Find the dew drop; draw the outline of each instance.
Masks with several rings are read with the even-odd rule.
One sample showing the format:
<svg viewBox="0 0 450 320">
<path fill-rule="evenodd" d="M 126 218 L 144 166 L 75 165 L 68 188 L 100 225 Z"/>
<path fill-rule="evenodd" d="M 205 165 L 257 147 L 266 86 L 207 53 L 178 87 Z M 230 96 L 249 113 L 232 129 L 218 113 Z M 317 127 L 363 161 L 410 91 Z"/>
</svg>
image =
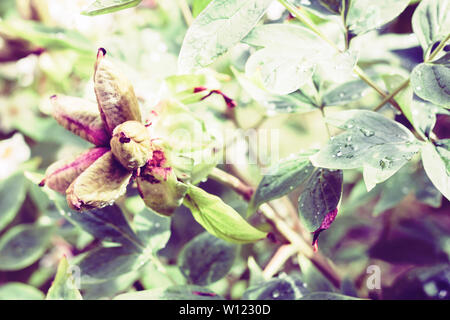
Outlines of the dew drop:
<svg viewBox="0 0 450 320">
<path fill-rule="evenodd" d="M 342 152 L 340 151 L 339 150 L 336 154 L 336 157 L 338 157 L 342 156 Z"/>
<path fill-rule="evenodd" d="M 281 295 L 280 294 L 278 290 L 276 290 L 272 292 L 272 298 L 276 299 L 277 298 Z"/>
<path fill-rule="evenodd" d="M 369 137 L 374 136 L 375 132 L 374 131 L 363 128 L 360 128 L 360 130 L 364 135 L 365 137 Z"/>
<path fill-rule="evenodd" d="M 422 87 L 420 86 L 418 86 L 414 89 L 417 91 L 421 91 L 422 89 Z"/>
</svg>

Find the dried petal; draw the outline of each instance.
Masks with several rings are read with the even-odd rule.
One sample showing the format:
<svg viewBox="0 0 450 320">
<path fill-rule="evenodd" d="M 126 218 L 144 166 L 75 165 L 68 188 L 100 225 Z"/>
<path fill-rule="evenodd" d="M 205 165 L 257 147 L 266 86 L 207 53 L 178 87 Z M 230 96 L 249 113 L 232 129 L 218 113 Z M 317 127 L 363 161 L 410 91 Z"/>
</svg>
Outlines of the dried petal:
<svg viewBox="0 0 450 320">
<path fill-rule="evenodd" d="M 112 138 L 110 143 L 112 152 L 116 158 L 126 169 L 133 170 L 145 165 L 148 159 L 152 156 L 151 143 L 150 137 L 146 127 L 138 121 L 128 121 L 119 125 L 114 129 Z"/>
<path fill-rule="evenodd" d="M 105 58 L 104 55 L 107 52 L 103 49 L 99 49 L 97 59 L 94 77 L 95 91 L 101 116 L 106 126 L 108 132 L 111 134 L 116 126 L 126 121 L 133 120 L 141 122 L 141 118 L 139 106 L 133 87 L 131 83 L 112 62 Z"/>
<path fill-rule="evenodd" d="M 110 149 L 101 147 L 99 148 L 94 148 L 90 149 L 73 159 L 63 160 L 58 161 L 49 166 L 46 172 L 46 176 L 39 185 L 41 186 L 46 185 L 57 192 L 64 193 L 73 181 L 85 170 L 100 157 L 106 153 Z"/>
<path fill-rule="evenodd" d="M 80 98 L 59 95 L 50 97 L 54 108 L 53 111 L 53 115 L 57 122 L 61 125 L 75 134 L 92 143 L 98 146 L 104 146 L 109 144 L 109 136 L 102 121 L 96 104 Z"/>
<path fill-rule="evenodd" d="M 141 176 L 137 178 L 138 190 L 146 205 L 160 214 L 169 216 L 174 212 L 176 208 L 180 206 L 186 194 L 188 188 L 186 184 L 178 181 L 174 172 L 170 168 L 166 168 L 165 175 L 165 179 L 151 174 L 144 170 Z"/>
<path fill-rule="evenodd" d="M 314 248 L 315 251 L 317 251 L 318 243 L 318 238 L 321 232 L 328 229 L 336 218 L 338 212 L 337 208 L 327 213 L 327 214 L 321 223 L 320 227 L 316 229 L 313 233 L 313 240 L 312 244 Z"/>
<path fill-rule="evenodd" d="M 111 204 L 126 192 L 126 188 L 130 180 L 132 174 L 121 166 L 115 159 L 112 152 L 108 151 L 81 174 L 69 187 L 66 192 L 68 205 L 73 209 L 78 210 L 100 208 Z"/>
</svg>

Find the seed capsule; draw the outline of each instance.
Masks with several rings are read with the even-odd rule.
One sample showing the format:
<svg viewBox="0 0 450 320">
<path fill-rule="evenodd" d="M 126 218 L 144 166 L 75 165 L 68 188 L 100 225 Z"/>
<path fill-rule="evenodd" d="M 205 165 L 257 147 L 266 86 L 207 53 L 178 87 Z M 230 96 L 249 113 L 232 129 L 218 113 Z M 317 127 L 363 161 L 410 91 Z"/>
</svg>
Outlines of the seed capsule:
<svg viewBox="0 0 450 320">
<path fill-rule="evenodd" d="M 45 178 L 40 184 L 40 186 L 45 185 L 54 190 L 61 193 L 65 193 L 67 189 L 74 180 L 93 163 L 105 153 L 108 151 L 108 148 L 92 148 L 73 159 L 57 161 L 48 167 Z"/>
<path fill-rule="evenodd" d="M 141 117 L 138 102 L 132 84 L 113 63 L 104 57 L 106 51 L 102 48 L 98 51 L 94 77 L 94 88 L 98 103 L 99 110 L 107 130 L 111 134 L 117 125 L 130 120 L 141 122 Z"/>
<path fill-rule="evenodd" d="M 51 97 L 51 101 L 54 108 L 53 111 L 53 116 L 60 125 L 77 135 L 97 146 L 103 146 L 108 145 L 109 140 L 109 136 L 106 131 L 104 125 L 97 108 L 96 104 L 80 98 L 60 95 Z"/>
<path fill-rule="evenodd" d="M 152 156 L 150 136 L 149 135 L 146 127 L 138 121 L 128 121 L 119 125 L 114 129 L 112 138 L 110 142 L 112 152 L 116 158 L 122 165 L 125 168 L 129 170 L 133 170 L 145 165 L 148 159 Z"/>
<path fill-rule="evenodd" d="M 80 210 L 96 208 L 100 208 L 111 204 L 126 192 L 126 188 L 130 180 L 132 173 L 122 167 L 115 159 L 112 153 L 109 151 L 99 158 L 72 182 L 66 192 L 66 196 L 68 204 L 73 210 Z"/>
</svg>

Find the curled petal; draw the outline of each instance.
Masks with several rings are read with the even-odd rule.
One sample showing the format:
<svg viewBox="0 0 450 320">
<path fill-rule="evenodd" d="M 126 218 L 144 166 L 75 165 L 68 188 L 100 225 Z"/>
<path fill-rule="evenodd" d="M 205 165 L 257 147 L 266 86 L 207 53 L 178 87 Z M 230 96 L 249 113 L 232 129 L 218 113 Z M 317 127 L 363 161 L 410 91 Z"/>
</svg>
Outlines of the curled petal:
<svg viewBox="0 0 450 320">
<path fill-rule="evenodd" d="M 98 159 L 73 181 L 66 192 L 67 202 L 72 209 L 79 210 L 96 208 L 100 208 L 111 204 L 126 192 L 126 188 L 130 180 L 132 173 L 122 167 L 115 159 L 111 151 L 107 151 L 103 156 Z"/>
<path fill-rule="evenodd" d="M 166 168 L 166 178 L 158 178 L 150 174 L 146 174 L 139 177 L 137 179 L 138 190 L 146 205 L 158 213 L 164 215 L 169 216 L 174 212 L 176 208 L 180 206 L 186 194 L 188 188 L 186 184 L 178 181 L 174 172 L 170 168 Z"/>
<path fill-rule="evenodd" d="M 141 118 L 139 106 L 132 84 L 113 63 L 104 57 L 106 51 L 103 49 L 99 49 L 95 68 L 94 81 L 94 87 L 101 116 L 110 135 L 116 126 L 126 121 L 132 120 L 141 122 Z"/>
<path fill-rule="evenodd" d="M 103 148 L 92 148 L 73 159 L 57 161 L 48 167 L 45 178 L 40 184 L 40 186 L 46 185 L 57 192 L 64 193 L 73 181 L 94 162 L 108 151 L 108 148 Z"/>
<path fill-rule="evenodd" d="M 51 97 L 51 101 L 54 108 L 53 111 L 53 116 L 57 121 L 61 125 L 75 134 L 92 143 L 97 146 L 106 146 L 109 142 L 109 136 L 106 131 L 95 103 L 79 98 L 60 95 Z"/>
<path fill-rule="evenodd" d="M 315 252 L 318 250 L 318 239 L 321 232 L 328 229 L 331 225 L 337 216 L 338 210 L 336 207 L 335 209 L 329 212 L 325 217 L 321 223 L 320 227 L 316 229 L 313 233 L 313 240 L 312 244 Z"/>
<path fill-rule="evenodd" d="M 133 170 L 144 166 L 149 158 L 152 157 L 152 147 L 150 137 L 147 128 L 139 122 L 135 121 L 128 121 L 119 125 L 114 129 L 112 138 L 110 142 L 112 152 L 116 158 L 126 169 Z"/>
</svg>

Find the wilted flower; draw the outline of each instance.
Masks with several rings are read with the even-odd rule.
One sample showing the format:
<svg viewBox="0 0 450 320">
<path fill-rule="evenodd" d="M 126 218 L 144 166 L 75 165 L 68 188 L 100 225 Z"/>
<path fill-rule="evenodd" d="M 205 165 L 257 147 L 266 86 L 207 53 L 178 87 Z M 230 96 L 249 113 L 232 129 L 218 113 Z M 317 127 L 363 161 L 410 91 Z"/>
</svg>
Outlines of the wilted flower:
<svg viewBox="0 0 450 320">
<path fill-rule="evenodd" d="M 167 160 L 163 148 L 153 142 L 147 129 L 141 121 L 141 115 L 137 99 L 130 81 L 105 57 L 106 51 L 99 48 L 95 65 L 94 86 L 98 106 L 93 103 L 79 98 L 63 96 L 52 96 L 51 100 L 54 108 L 53 115 L 57 122 L 67 129 L 95 145 L 95 146 L 73 159 L 57 161 L 47 169 L 46 175 L 40 185 L 46 185 L 56 191 L 66 194 L 68 204 L 72 209 L 79 210 L 98 208 L 111 204 L 126 192 L 126 188 L 132 178 L 136 178 L 140 194 L 146 204 L 159 213 L 169 215 L 180 205 L 187 191 L 187 186 L 178 180 Z"/>
</svg>

